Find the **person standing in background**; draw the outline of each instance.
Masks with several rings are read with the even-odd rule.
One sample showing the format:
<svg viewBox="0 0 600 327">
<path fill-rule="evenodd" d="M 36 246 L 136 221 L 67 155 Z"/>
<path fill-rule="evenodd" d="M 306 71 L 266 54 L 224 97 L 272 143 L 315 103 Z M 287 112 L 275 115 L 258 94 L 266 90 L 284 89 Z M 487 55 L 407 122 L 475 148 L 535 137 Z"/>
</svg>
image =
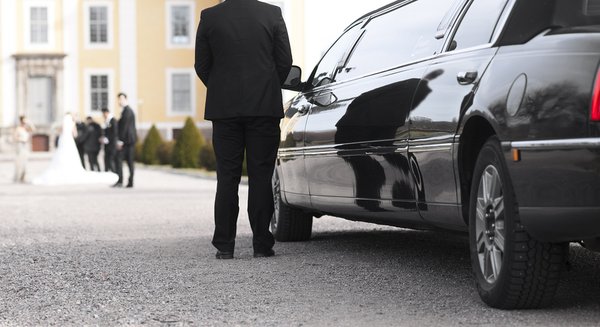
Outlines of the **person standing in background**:
<svg viewBox="0 0 600 327">
<path fill-rule="evenodd" d="M 87 117 L 86 120 L 87 125 L 86 126 L 87 129 L 85 135 L 84 146 L 84 150 L 87 156 L 91 171 L 101 171 L 100 166 L 98 162 L 98 157 L 101 147 L 101 140 L 102 130 L 99 124 L 94 121 L 92 117 Z"/>
<path fill-rule="evenodd" d="M 105 121 L 103 131 L 102 144 L 104 144 L 104 163 L 105 171 L 110 171 L 116 173 L 116 158 L 117 148 L 116 144 L 118 139 L 118 123 L 116 119 L 113 115 L 107 108 L 103 108 L 102 113 Z"/>
<path fill-rule="evenodd" d="M 85 162 L 84 158 L 85 152 L 84 146 L 85 142 L 87 128 L 86 124 L 79 119 L 77 114 L 74 114 L 75 123 L 76 129 L 75 141 L 82 166 L 85 168 Z"/>
<path fill-rule="evenodd" d="M 117 174 L 119 178 L 117 182 L 113 187 L 122 187 L 123 183 L 123 161 L 126 160 L 129 168 L 129 176 L 127 188 L 132 188 L 134 180 L 134 171 L 135 147 L 137 140 L 137 133 L 135 119 L 135 115 L 128 103 L 127 95 L 124 93 L 119 93 L 118 100 L 119 105 L 122 109 L 121 116 L 118 122 L 117 160 L 116 165 Z"/>
<path fill-rule="evenodd" d="M 245 151 L 247 157 L 249 184 L 248 214 L 253 234 L 254 257 L 270 257 L 274 255 L 274 238 L 269 228 L 274 210 L 274 203 L 271 181 L 280 139 L 280 120 L 283 116 L 282 86 L 292 68 L 292 54 L 287 30 L 280 8 L 255 0 L 229 0 L 202 11 L 196 39 L 195 68 L 197 75 L 207 87 L 205 119 L 213 122 L 213 142 L 217 163 L 217 192 L 215 202 L 215 230 L 212 243 L 217 248 L 216 259 L 232 259 L 234 254 L 237 222 L 239 211 L 239 187 Z"/>
<path fill-rule="evenodd" d="M 14 131 L 13 138 L 16 144 L 16 153 L 15 170 L 14 183 L 25 183 L 27 171 L 27 164 L 30 151 L 30 142 L 32 133 L 35 131 L 35 127 L 29 122 L 25 116 L 20 116 L 18 125 Z"/>
</svg>

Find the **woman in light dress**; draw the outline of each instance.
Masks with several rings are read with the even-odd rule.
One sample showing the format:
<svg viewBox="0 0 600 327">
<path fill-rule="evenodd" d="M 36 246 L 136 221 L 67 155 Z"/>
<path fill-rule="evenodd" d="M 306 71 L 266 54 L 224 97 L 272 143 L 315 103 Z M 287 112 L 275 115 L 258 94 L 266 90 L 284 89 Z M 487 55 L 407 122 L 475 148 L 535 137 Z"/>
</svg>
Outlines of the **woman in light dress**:
<svg viewBox="0 0 600 327">
<path fill-rule="evenodd" d="M 19 124 L 14 131 L 13 138 L 16 144 L 16 153 L 15 170 L 14 183 L 24 183 L 26 180 L 27 168 L 27 164 L 30 151 L 30 144 L 31 134 L 35 131 L 35 127 L 31 124 L 30 124 L 25 116 L 21 116 L 19 119 Z"/>
<path fill-rule="evenodd" d="M 113 185 L 119 177 L 115 174 L 110 172 L 87 172 L 82 165 L 74 139 L 74 134 L 76 134 L 75 124 L 72 116 L 68 114 L 63 118 L 62 132 L 58 142 L 58 147 L 53 156 L 49 167 L 39 176 L 32 180 L 32 184 L 37 185 L 67 185 L 90 184 L 98 184 Z"/>
</svg>

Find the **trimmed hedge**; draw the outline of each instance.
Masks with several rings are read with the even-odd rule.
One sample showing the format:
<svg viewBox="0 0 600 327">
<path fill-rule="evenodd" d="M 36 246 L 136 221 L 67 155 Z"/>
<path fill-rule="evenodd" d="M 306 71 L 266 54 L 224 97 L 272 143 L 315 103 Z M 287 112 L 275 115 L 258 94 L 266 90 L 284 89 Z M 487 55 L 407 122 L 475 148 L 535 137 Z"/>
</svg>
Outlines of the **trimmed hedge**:
<svg viewBox="0 0 600 327">
<path fill-rule="evenodd" d="M 203 136 L 196 127 L 193 119 L 188 117 L 182 130 L 176 141 L 173 151 L 172 160 L 172 166 L 175 168 L 199 168 L 199 164 L 200 150 L 206 143 Z"/>
<path fill-rule="evenodd" d="M 158 147 L 157 156 L 158 154 L 159 163 L 162 165 L 171 165 L 171 161 L 172 159 L 175 142 L 176 141 L 167 141 L 169 142 L 164 142 Z"/>
<path fill-rule="evenodd" d="M 211 142 L 208 142 L 201 148 L 199 160 L 200 167 L 204 168 L 209 171 L 216 171 L 217 167 L 216 162 L 216 158 L 213 146 Z"/>
<path fill-rule="evenodd" d="M 160 161 L 158 155 L 158 150 L 163 143 L 162 138 L 158 130 L 154 124 L 152 126 L 145 138 L 143 142 L 141 160 L 144 164 L 151 165 L 155 165 L 161 162 Z"/>
<path fill-rule="evenodd" d="M 135 146 L 135 161 L 138 162 L 142 162 L 142 155 L 143 145 L 141 142 L 137 142 Z"/>
</svg>

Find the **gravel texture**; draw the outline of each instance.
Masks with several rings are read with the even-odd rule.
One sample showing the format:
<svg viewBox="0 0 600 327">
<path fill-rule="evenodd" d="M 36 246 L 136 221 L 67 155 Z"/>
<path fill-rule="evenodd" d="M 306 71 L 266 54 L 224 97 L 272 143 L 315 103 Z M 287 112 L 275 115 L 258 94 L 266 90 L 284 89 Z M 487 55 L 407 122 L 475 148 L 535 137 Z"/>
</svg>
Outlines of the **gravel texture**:
<svg viewBox="0 0 600 327">
<path fill-rule="evenodd" d="M 65 325 L 129 325 L 172 326 L 195 325 L 224 326 L 449 326 L 462 325 L 503 326 L 597 326 L 600 322 L 600 255 L 573 245 L 571 249 L 571 270 L 565 273 L 553 307 L 545 310 L 508 312 L 487 308 L 479 299 L 473 284 L 466 237 L 460 234 L 414 231 L 357 223 L 326 217 L 315 221 L 312 241 L 304 243 L 277 243 L 275 258 L 252 259 L 251 236 L 244 206 L 242 202 L 235 261 L 216 261 L 210 241 L 213 226 L 212 209 L 215 180 L 172 174 L 164 170 L 138 170 L 136 189 L 112 189 L 103 186 L 41 187 L 11 184 L 12 163 L 0 161 L 0 326 Z M 32 162 L 31 169 L 35 175 L 47 164 L 44 160 Z M 246 199 L 247 187 L 241 186 L 241 198 Z"/>
</svg>

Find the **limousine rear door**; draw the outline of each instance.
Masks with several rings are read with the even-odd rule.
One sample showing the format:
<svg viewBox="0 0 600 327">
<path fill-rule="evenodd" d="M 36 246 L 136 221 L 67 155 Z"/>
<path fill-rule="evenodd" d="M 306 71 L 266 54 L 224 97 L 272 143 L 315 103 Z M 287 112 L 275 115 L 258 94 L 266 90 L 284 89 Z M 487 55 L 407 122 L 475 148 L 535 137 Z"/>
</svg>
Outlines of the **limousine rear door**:
<svg viewBox="0 0 600 327">
<path fill-rule="evenodd" d="M 460 24 L 456 27 L 446 42 L 445 51 L 433 60 L 419 86 L 418 94 L 426 94 L 426 97 L 415 97 L 410 118 L 410 130 L 409 149 L 411 160 L 411 167 L 418 189 L 417 198 L 419 211 L 424 219 L 432 223 L 449 228 L 462 228 L 466 225 L 460 214 L 458 189 L 456 170 L 458 146 L 455 137 L 462 113 L 470 107 L 473 96 L 477 90 L 478 83 L 497 51 L 491 44 L 495 28 L 507 4 L 507 0 L 470 0 L 463 9 L 459 17 Z"/>
</svg>

